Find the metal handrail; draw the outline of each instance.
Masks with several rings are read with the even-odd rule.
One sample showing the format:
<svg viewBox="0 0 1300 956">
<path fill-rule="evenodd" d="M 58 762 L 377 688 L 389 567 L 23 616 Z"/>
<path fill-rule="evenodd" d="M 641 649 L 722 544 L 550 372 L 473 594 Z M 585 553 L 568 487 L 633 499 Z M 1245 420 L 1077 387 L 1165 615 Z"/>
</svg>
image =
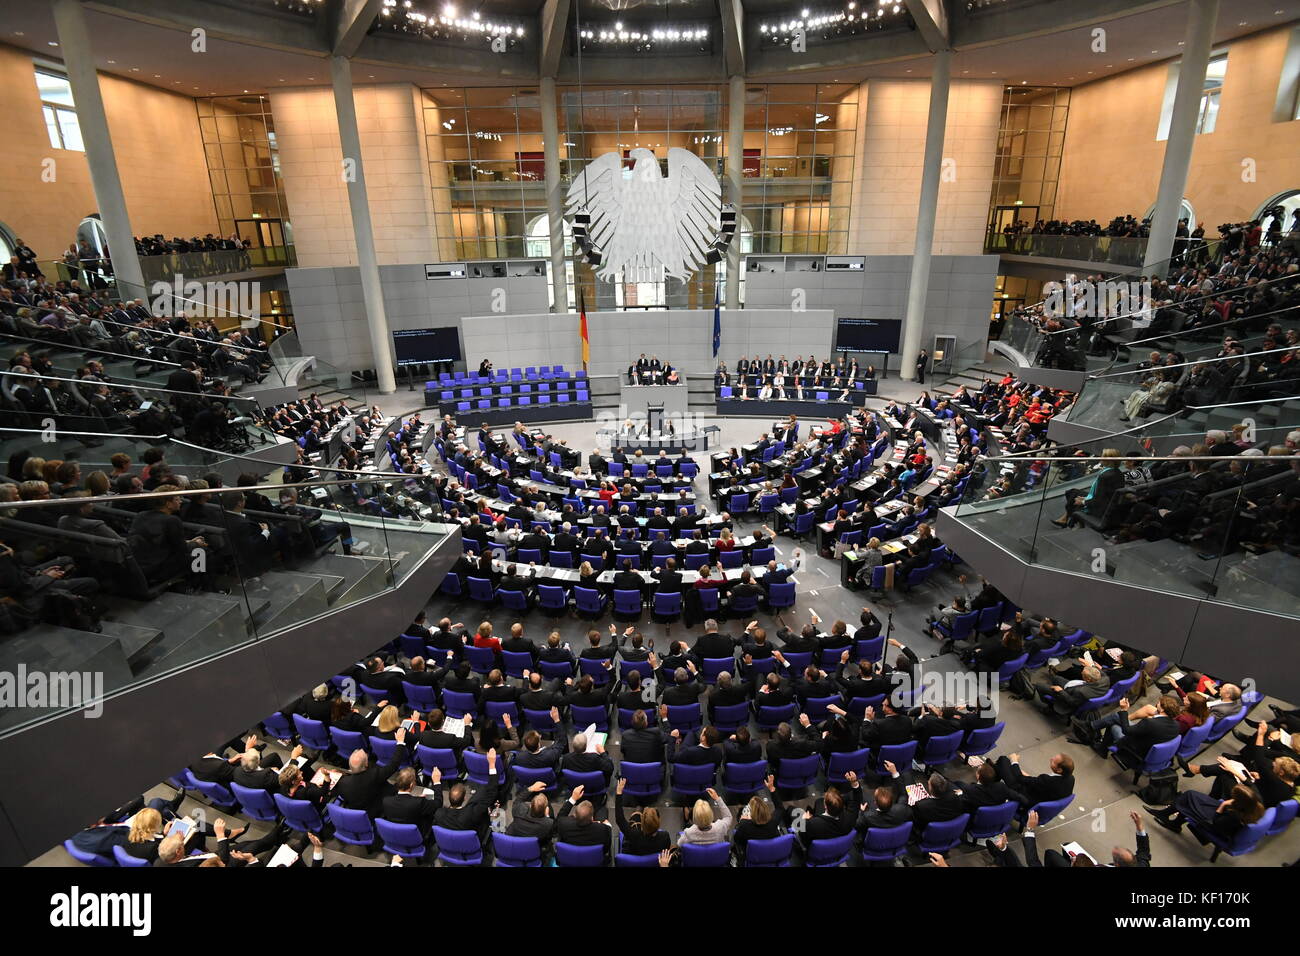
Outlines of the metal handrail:
<svg viewBox="0 0 1300 956">
<path fill-rule="evenodd" d="M 72 351 L 92 351 L 97 354 L 127 359 L 137 362 L 144 362 L 151 365 L 166 365 L 180 368 L 182 364 L 164 360 L 143 358 L 123 353 L 113 352 L 95 347 L 86 348 L 81 346 L 68 345 L 64 343 L 50 342 L 25 336 L 20 336 L 9 333 L 0 333 L 2 337 L 9 339 L 17 339 L 34 344 L 38 344 L 43 348 L 57 348 Z"/>
<path fill-rule="evenodd" d="M 251 402 L 258 406 L 256 398 L 234 395 L 209 395 L 202 393 L 178 391 L 156 386 L 138 385 L 128 385 L 91 379 L 74 379 L 31 372 L 18 372 L 10 370 L 0 370 L 0 375 L 17 377 L 25 380 L 66 382 L 76 385 L 89 385 L 96 386 L 103 385 L 109 388 L 163 392 L 163 393 L 208 398 L 218 401 L 232 401 Z"/>
</svg>

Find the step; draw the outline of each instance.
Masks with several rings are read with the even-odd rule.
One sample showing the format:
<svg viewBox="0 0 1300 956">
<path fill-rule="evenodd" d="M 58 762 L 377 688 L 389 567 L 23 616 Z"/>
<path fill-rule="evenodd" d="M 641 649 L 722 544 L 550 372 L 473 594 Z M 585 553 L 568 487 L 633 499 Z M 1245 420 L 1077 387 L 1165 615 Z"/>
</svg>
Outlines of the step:
<svg viewBox="0 0 1300 956">
<path fill-rule="evenodd" d="M 324 613 L 329 609 L 329 586 L 340 579 L 333 576 L 325 576 L 293 571 L 269 571 L 257 578 L 244 579 L 243 591 L 251 604 L 263 604 L 253 616 L 253 623 L 259 637 Z"/>
<path fill-rule="evenodd" d="M 107 693 L 128 686 L 134 679 L 117 637 L 105 634 L 83 631 L 42 623 L 7 638 L 0 645 L 0 671 L 16 676 L 21 665 L 28 675 L 38 672 L 69 672 L 102 674 L 102 692 Z M 31 720 L 58 713 L 62 708 L 6 706 L 0 709 L 0 732 L 11 730 Z M 82 694 L 89 696 L 97 693 L 93 681 Z"/>
<path fill-rule="evenodd" d="M 185 594 L 166 592 L 151 601 L 143 602 L 117 598 L 109 599 L 109 608 L 105 614 L 105 620 L 142 628 L 154 628 L 162 632 L 162 636 L 146 650 L 135 664 L 138 674 L 151 675 L 172 667 L 194 662 L 245 642 L 249 636 L 249 609 L 242 596 L 207 593 Z M 254 607 L 254 613 L 266 604 L 259 601 Z"/>
<path fill-rule="evenodd" d="M 381 592 L 388 587 L 389 575 L 389 563 L 387 558 L 326 553 L 303 569 L 304 573 L 312 574 L 320 572 L 343 577 L 344 583 L 331 602 L 332 606 L 351 603 Z"/>
<path fill-rule="evenodd" d="M 148 652 L 163 638 L 163 632 L 156 627 L 127 624 L 117 621 L 101 621 L 102 634 L 117 639 L 125 657 L 133 672 L 138 671 L 148 656 Z"/>
</svg>

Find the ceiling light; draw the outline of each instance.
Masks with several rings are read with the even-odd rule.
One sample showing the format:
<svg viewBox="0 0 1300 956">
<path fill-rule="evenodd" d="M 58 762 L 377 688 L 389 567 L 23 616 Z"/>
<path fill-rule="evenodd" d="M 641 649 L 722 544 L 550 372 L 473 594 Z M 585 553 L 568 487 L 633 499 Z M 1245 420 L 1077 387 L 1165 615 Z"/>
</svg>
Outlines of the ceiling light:
<svg viewBox="0 0 1300 956">
<path fill-rule="evenodd" d="M 58 47 L 59 43 L 56 41 L 47 41 L 47 44 L 52 47 Z"/>
</svg>

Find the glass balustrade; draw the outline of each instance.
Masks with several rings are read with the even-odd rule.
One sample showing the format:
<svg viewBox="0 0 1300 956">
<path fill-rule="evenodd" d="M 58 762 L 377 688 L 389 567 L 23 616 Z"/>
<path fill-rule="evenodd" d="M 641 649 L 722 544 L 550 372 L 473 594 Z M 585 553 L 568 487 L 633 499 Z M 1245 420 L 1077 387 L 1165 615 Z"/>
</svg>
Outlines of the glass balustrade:
<svg viewBox="0 0 1300 956">
<path fill-rule="evenodd" d="M 1146 456 L 1140 449 L 1148 436 L 1140 430 L 1078 446 L 1081 457 L 1014 457 L 988 460 L 989 473 L 977 489 L 972 482 L 955 510 L 955 517 L 1027 564 L 1085 575 L 1105 575 L 1116 582 L 1300 618 L 1300 539 L 1292 519 L 1292 503 L 1300 481 L 1300 459 L 1293 456 Z M 1002 490 L 993 482 L 1000 477 L 1010 477 L 1010 487 Z"/>
<path fill-rule="evenodd" d="M 7 579 L 18 583 L 0 612 L 0 624 L 9 632 L 0 646 L 0 668 L 98 674 L 104 695 L 118 693 L 398 587 L 455 527 L 413 517 L 395 517 L 390 510 L 374 506 L 377 483 L 330 479 L 296 484 L 265 484 L 236 488 L 191 488 L 122 495 L 51 497 L 48 490 L 26 501 L 30 487 L 0 482 L 0 561 L 8 564 Z M 61 712 L 54 706 L 38 710 L 9 708 L 0 713 L 0 734 L 10 733 Z M 166 447 L 168 462 L 179 461 L 183 450 L 172 444 Z"/>
</svg>

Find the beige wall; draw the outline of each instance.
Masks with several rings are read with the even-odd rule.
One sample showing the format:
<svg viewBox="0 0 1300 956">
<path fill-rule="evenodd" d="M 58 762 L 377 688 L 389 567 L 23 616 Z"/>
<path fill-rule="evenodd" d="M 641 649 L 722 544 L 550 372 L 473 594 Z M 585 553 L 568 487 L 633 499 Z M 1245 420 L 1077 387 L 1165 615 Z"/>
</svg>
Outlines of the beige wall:
<svg viewBox="0 0 1300 956">
<path fill-rule="evenodd" d="M 438 260 L 421 94 L 410 84 L 357 86 L 354 91 L 377 258 L 380 264 L 415 263 Z M 299 264 L 303 267 L 357 265 L 346 184 L 342 175 L 342 153 L 332 91 L 327 88 L 279 90 L 270 94 L 272 112 L 275 118 L 282 174 Z"/>
<path fill-rule="evenodd" d="M 192 235 L 216 231 L 216 220 L 193 99 L 108 75 L 100 75 L 100 84 L 132 227 L 136 234 Z M 0 116 L 4 116 L 3 149 L 5 160 L 0 166 L 0 217 L 43 258 L 57 258 L 74 238 L 79 221 L 97 209 L 85 153 L 52 149 L 44 122 L 30 53 L 0 44 Z M 42 174 L 45 159 L 54 159 L 54 182 L 44 182 Z"/>
<path fill-rule="evenodd" d="M 1300 121 L 1273 122 L 1272 118 L 1290 27 L 1281 27 L 1233 42 L 1228 47 L 1228 62 L 1215 131 L 1196 136 L 1185 194 L 1209 236 L 1215 236 L 1217 224 L 1251 216 L 1260 204 L 1281 190 L 1300 187 Z M 1056 210 L 1057 218 L 1107 220 L 1121 214 L 1143 215 L 1156 198 L 1166 142 L 1156 139 L 1169 68 L 1165 62 L 1075 88 L 1072 92 Z M 1255 159 L 1256 182 L 1242 182 L 1242 159 Z"/>
<path fill-rule="evenodd" d="M 854 168 L 855 185 L 848 251 L 853 254 L 911 254 L 914 247 L 929 99 L 928 80 L 872 80 L 859 95 L 858 160 Z M 956 82 L 951 84 L 943 156 L 953 161 L 952 178 L 940 183 L 934 254 L 977 254 L 981 253 L 992 182 L 1002 89 L 1001 82 Z"/>
</svg>

